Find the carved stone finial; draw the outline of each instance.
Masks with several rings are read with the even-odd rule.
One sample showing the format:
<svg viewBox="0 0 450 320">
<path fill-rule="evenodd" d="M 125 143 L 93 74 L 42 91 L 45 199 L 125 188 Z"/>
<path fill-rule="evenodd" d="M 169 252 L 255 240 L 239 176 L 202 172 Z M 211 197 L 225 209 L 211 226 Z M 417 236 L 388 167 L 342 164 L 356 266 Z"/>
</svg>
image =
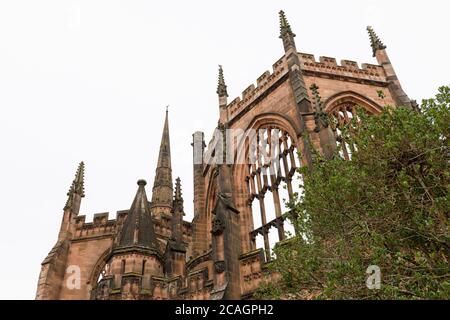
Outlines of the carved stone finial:
<svg viewBox="0 0 450 320">
<path fill-rule="evenodd" d="M 371 46 L 373 51 L 373 55 L 375 58 L 377 50 L 381 50 L 386 49 L 386 47 L 377 35 L 371 26 L 368 26 L 367 29 L 371 43 Z"/>
<path fill-rule="evenodd" d="M 181 185 L 181 181 L 179 177 L 176 179 L 175 190 L 174 194 L 173 207 L 174 211 L 181 212 L 184 214 L 184 205 L 183 207 L 184 201 L 182 195 Z"/>
<path fill-rule="evenodd" d="M 319 88 L 316 84 L 312 84 L 310 88 L 313 94 L 314 108 L 314 118 L 316 126 L 314 130 L 315 132 L 319 132 L 321 129 L 326 128 L 328 127 L 329 123 L 328 119 L 328 115 L 324 112 L 323 108 L 323 104 L 319 93 Z"/>
<path fill-rule="evenodd" d="M 228 97 L 227 88 L 224 78 L 223 69 L 221 65 L 219 65 L 218 85 L 217 90 L 218 91 L 216 91 L 220 98 L 221 97 Z"/>
<path fill-rule="evenodd" d="M 68 198 L 64 208 L 64 210 L 71 208 L 73 204 L 73 194 L 77 194 L 81 197 L 85 197 L 84 188 L 84 176 L 85 166 L 83 160 L 79 165 L 76 172 L 75 179 L 74 179 L 70 188 L 67 194 Z"/>
<path fill-rule="evenodd" d="M 175 194 L 174 196 L 175 200 L 179 200 L 182 199 L 181 184 L 181 179 L 179 177 L 176 179 L 175 190 Z"/>
<path fill-rule="evenodd" d="M 283 10 L 282 9 L 279 13 L 280 23 L 280 38 L 282 38 L 287 35 L 292 36 L 290 37 L 295 37 L 296 35 L 292 32 L 291 27 L 287 19 Z"/>
<path fill-rule="evenodd" d="M 319 87 L 314 83 L 315 84 L 312 84 L 310 88 L 313 94 L 313 98 L 315 103 L 316 109 L 317 111 L 317 107 L 320 107 L 321 109 L 322 105 L 321 99 L 318 89 L 319 91 Z"/>
</svg>

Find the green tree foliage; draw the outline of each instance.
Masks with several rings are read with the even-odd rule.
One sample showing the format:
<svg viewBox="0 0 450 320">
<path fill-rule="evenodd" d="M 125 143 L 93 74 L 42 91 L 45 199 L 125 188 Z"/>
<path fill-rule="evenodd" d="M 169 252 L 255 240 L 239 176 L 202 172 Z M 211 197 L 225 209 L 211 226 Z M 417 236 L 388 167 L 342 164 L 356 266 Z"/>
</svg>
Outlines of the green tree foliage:
<svg viewBox="0 0 450 320">
<path fill-rule="evenodd" d="M 256 298 L 319 299 L 450 299 L 450 235 L 449 224 L 450 200 L 449 142 L 450 130 L 450 87 L 441 87 L 435 98 L 423 101 L 420 113 L 404 108 L 392 108 L 387 106 L 379 116 L 369 116 L 359 111 L 359 122 L 356 118 L 344 129 L 343 136 L 348 145 L 356 147 L 349 162 L 337 156 L 331 161 L 316 160 L 313 170 L 301 169 L 304 179 L 303 187 L 304 193 L 289 204 L 298 236 L 277 245 L 274 251 L 276 258 L 268 268 L 281 276 L 279 282 L 262 284 Z M 366 270 L 371 264 L 381 268 L 381 289 L 369 290 L 366 285 Z"/>
</svg>

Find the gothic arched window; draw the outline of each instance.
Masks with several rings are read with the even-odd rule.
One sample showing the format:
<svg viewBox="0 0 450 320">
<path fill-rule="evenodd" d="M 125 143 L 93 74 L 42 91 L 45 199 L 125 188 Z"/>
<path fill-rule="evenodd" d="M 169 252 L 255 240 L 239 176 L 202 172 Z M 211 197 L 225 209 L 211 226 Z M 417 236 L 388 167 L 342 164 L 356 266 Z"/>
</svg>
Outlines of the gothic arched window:
<svg viewBox="0 0 450 320">
<path fill-rule="evenodd" d="M 287 132 L 276 127 L 266 127 L 258 130 L 255 138 L 248 148 L 248 154 L 249 164 L 246 164 L 246 175 L 245 180 L 249 196 L 248 203 L 252 211 L 254 229 L 250 234 L 254 247 L 263 247 L 266 255 L 266 260 L 270 260 L 272 247 L 278 242 L 286 239 L 286 232 L 294 232 L 292 225 L 287 219 L 287 210 L 284 202 L 291 200 L 298 189 L 299 181 L 293 179 L 298 176 L 297 170 L 300 166 L 296 145 Z"/>
<path fill-rule="evenodd" d="M 348 143 L 343 137 L 342 132 L 345 126 L 347 126 L 354 119 L 358 119 L 357 110 L 360 106 L 353 102 L 344 102 L 332 108 L 329 112 L 333 117 L 335 121 L 332 121 L 331 127 L 335 135 L 336 142 L 340 150 L 340 156 L 346 160 L 350 160 L 353 152 L 356 150 L 356 146 Z M 366 108 L 362 107 L 361 108 L 364 112 L 370 115 L 374 114 Z"/>
</svg>

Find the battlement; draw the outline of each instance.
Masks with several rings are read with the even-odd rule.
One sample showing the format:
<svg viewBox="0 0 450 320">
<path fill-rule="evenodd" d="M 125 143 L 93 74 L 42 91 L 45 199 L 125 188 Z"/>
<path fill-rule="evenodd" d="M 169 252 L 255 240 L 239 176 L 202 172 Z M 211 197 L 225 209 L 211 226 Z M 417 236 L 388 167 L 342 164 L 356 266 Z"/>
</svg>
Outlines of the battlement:
<svg viewBox="0 0 450 320">
<path fill-rule="evenodd" d="M 86 222 L 86 215 L 81 215 L 76 217 L 75 220 L 76 229 L 75 238 L 80 238 L 101 236 L 107 234 L 113 234 L 116 230 L 117 222 L 122 222 L 128 212 L 129 211 L 118 211 L 116 215 L 116 219 L 109 219 L 109 213 L 100 213 L 94 214 L 93 221 L 91 222 Z"/>
<path fill-rule="evenodd" d="M 75 238 L 96 237 L 106 235 L 110 235 L 116 232 L 118 227 L 122 224 L 129 211 L 127 210 L 116 211 L 116 215 L 115 219 L 109 219 L 109 212 L 94 214 L 93 221 L 91 222 L 86 222 L 86 215 L 81 215 L 76 217 L 75 220 L 76 229 Z M 154 219 L 155 233 L 163 237 L 171 237 L 171 224 L 169 219 Z M 191 223 L 187 221 L 183 221 L 182 229 L 185 242 L 188 242 L 192 236 L 192 227 Z"/>
<path fill-rule="evenodd" d="M 340 66 L 337 62 L 335 58 L 322 56 L 320 57 L 318 62 L 312 54 L 298 52 L 302 72 L 306 75 L 310 74 L 319 77 L 325 77 L 330 78 L 335 77 L 351 79 L 354 81 L 367 81 L 386 82 L 386 75 L 382 66 L 367 63 L 363 63 L 360 68 L 357 62 L 349 60 L 341 60 Z M 284 56 L 272 66 L 273 72 L 266 71 L 256 79 L 256 87 L 253 83 L 247 87 L 242 93 L 242 95 L 237 97 L 227 105 L 229 120 L 234 118 L 259 97 L 271 86 L 287 74 L 288 70 L 286 63 L 286 57 Z"/>
<path fill-rule="evenodd" d="M 381 82 L 386 82 L 386 77 L 385 72 L 382 66 L 364 63 L 359 67 L 357 62 L 348 60 L 341 60 L 340 66 L 337 62 L 335 58 L 323 56 L 319 57 L 319 61 L 316 61 L 314 55 L 305 53 L 299 53 L 299 57 L 302 71 L 311 72 L 318 74 L 334 76 L 338 76 L 363 80 L 367 80 Z"/>
<path fill-rule="evenodd" d="M 386 76 L 383 66 L 365 63 L 363 63 L 360 68 L 357 62 L 349 60 L 341 60 L 340 64 L 337 63 L 336 59 L 332 57 L 320 56 L 317 62 L 314 55 L 305 53 L 298 53 L 301 65 L 301 70 L 306 76 L 310 75 L 318 77 L 349 79 L 353 81 L 364 81 L 387 82 Z M 288 73 L 288 67 L 286 63 L 286 57 L 284 56 L 273 65 L 273 72 L 266 71 L 256 79 L 256 87 L 253 83 L 247 87 L 242 93 L 227 105 L 229 119 L 231 120 L 239 114 L 248 106 L 261 96 L 266 90 Z"/>
<path fill-rule="evenodd" d="M 257 85 L 251 84 L 242 92 L 242 96 L 236 98 L 228 104 L 227 108 L 230 120 L 238 114 L 246 107 L 253 102 L 272 85 L 282 78 L 288 71 L 285 58 L 284 56 L 280 59 L 272 66 L 273 72 L 271 73 L 268 71 L 264 72 L 261 76 L 257 78 Z"/>
<path fill-rule="evenodd" d="M 86 216 L 84 215 L 80 215 L 75 218 L 76 228 L 79 229 L 86 229 L 91 228 L 97 226 L 115 225 L 118 222 L 122 222 L 123 220 L 126 216 L 128 212 L 128 210 L 120 210 L 122 211 L 117 211 L 115 219 L 109 219 L 109 212 L 101 213 L 94 214 L 93 221 L 91 222 L 86 222 Z"/>
<path fill-rule="evenodd" d="M 241 289 L 244 295 L 249 294 L 257 289 L 259 285 L 264 278 L 265 277 L 264 272 L 266 267 L 265 262 L 264 254 L 262 249 L 257 249 L 250 252 L 240 255 L 239 259 L 240 261 L 241 285 Z"/>
</svg>

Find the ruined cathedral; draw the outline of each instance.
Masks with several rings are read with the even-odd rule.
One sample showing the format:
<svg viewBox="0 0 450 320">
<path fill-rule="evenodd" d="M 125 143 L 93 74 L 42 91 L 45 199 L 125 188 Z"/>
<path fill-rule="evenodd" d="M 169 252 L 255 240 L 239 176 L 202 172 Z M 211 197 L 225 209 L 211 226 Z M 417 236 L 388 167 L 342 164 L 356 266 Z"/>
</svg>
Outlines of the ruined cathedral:
<svg viewBox="0 0 450 320">
<path fill-rule="evenodd" d="M 217 89 L 219 113 L 217 131 L 222 132 L 228 129 L 238 129 L 246 132 L 250 129 L 263 130 L 265 134 L 258 136 L 257 143 L 264 146 L 277 142 L 273 152 L 277 162 L 264 160 L 260 153 L 261 148 L 251 148 L 245 133 L 231 148 L 258 160 L 253 163 L 208 162 L 204 160 L 215 156 L 217 144 L 226 144 L 222 139 L 212 139 L 206 144 L 203 132 L 195 132 L 193 136 L 194 215 L 192 222 L 185 221 L 181 181 L 177 179 L 173 182 L 168 112 L 165 119 L 151 199 L 147 197 L 146 181 L 139 179 L 135 197 L 128 210 L 118 211 L 114 218 L 106 213 L 96 214 L 90 223 L 79 211 L 84 192 L 84 163 L 80 163 L 68 195 L 56 244 L 42 263 L 35 299 L 250 299 L 261 281 L 277 278 L 267 270 L 273 244 L 289 239 L 287 213 L 283 200 L 293 199 L 298 183 L 298 167 L 313 164 L 315 149 L 326 158 L 334 157 L 337 145 L 341 156 L 349 160 L 352 150 L 340 138 L 340 128 L 353 117 L 357 106 L 363 108 L 368 114 L 377 115 L 384 105 L 417 107 L 416 103 L 408 98 L 401 86 L 387 53 L 385 46 L 371 27 L 367 28 L 376 64 L 358 64 L 354 61 L 342 60 L 339 65 L 332 57 L 320 57 L 317 61 L 313 55 L 299 51 L 295 42 L 295 35 L 282 10 L 280 14 L 280 34 L 285 54 L 273 64 L 273 70 L 262 73 L 257 80 L 242 92 L 242 96 L 229 101 L 223 71 L 220 66 Z"/>
</svg>

